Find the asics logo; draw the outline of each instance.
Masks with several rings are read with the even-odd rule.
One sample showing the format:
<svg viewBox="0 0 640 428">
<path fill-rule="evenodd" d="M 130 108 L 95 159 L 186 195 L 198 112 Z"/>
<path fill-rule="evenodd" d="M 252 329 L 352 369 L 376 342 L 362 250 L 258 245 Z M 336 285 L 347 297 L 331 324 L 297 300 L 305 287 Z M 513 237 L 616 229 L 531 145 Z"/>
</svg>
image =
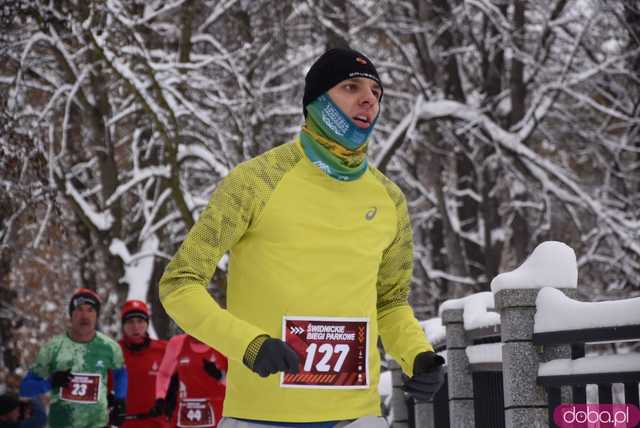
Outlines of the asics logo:
<svg viewBox="0 0 640 428">
<path fill-rule="evenodd" d="M 376 207 L 372 207 L 367 211 L 365 215 L 365 219 L 370 221 L 371 220 L 375 217 L 377 212 L 377 208 Z"/>
</svg>

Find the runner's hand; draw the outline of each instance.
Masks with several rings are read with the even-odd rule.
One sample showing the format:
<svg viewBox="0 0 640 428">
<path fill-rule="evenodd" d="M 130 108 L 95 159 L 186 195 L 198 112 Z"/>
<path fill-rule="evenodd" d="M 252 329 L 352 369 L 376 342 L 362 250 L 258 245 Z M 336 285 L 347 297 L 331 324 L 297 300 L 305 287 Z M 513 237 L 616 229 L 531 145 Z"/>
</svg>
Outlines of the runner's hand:
<svg viewBox="0 0 640 428">
<path fill-rule="evenodd" d="M 62 371 L 56 371 L 52 373 L 49 379 L 51 384 L 53 388 L 57 388 L 66 387 L 72 379 L 71 370 L 67 369 Z"/>
<path fill-rule="evenodd" d="M 263 343 L 258 352 L 253 365 L 252 370 L 262 377 L 266 377 L 272 374 L 282 371 L 289 373 L 299 373 L 299 360 L 298 356 L 292 348 L 280 339 L 270 338 Z"/>
<path fill-rule="evenodd" d="M 222 373 L 217 367 L 215 363 L 206 359 L 203 359 L 203 368 L 206 373 L 213 378 L 219 381 L 222 377 Z"/>
<path fill-rule="evenodd" d="M 149 410 L 148 414 L 151 416 L 161 416 L 166 414 L 166 404 L 165 399 L 161 398 L 155 400 L 155 402 L 153 407 Z"/>
<path fill-rule="evenodd" d="M 111 408 L 109 412 L 109 426 L 114 425 L 118 427 L 123 423 L 126 415 L 126 410 L 125 401 L 120 399 L 115 399 Z"/>
<path fill-rule="evenodd" d="M 414 361 L 413 374 L 411 378 L 403 375 L 404 383 L 403 390 L 417 401 L 431 401 L 444 382 L 444 371 L 442 366 L 445 362 L 444 358 L 431 351 L 426 351 L 417 355 Z"/>
</svg>

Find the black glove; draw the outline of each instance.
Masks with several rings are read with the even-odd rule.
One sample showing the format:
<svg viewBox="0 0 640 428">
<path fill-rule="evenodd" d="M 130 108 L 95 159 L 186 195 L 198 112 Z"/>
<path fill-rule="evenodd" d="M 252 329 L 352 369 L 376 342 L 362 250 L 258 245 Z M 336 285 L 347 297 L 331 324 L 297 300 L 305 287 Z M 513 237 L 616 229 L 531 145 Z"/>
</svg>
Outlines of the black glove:
<svg viewBox="0 0 640 428">
<path fill-rule="evenodd" d="M 403 374 L 404 382 L 402 390 L 419 402 L 430 401 L 444 383 L 444 370 L 442 366 L 445 362 L 444 358 L 431 351 L 426 351 L 417 355 L 414 361 L 413 372 L 413 376 L 409 378 Z"/>
<path fill-rule="evenodd" d="M 59 388 L 67 386 L 71 380 L 73 376 L 70 369 L 62 371 L 56 371 L 51 374 L 49 380 L 53 388 Z"/>
<path fill-rule="evenodd" d="M 124 421 L 126 414 L 126 408 L 125 401 L 120 399 L 114 399 L 111 407 L 109 413 L 109 426 L 115 425 L 119 427 Z"/>
<path fill-rule="evenodd" d="M 206 373 L 213 378 L 219 381 L 222 377 L 222 373 L 217 367 L 213 361 L 210 361 L 206 359 L 203 359 L 203 368 Z"/>
<path fill-rule="evenodd" d="M 268 338 L 261 346 L 257 354 L 253 365 L 252 370 L 262 377 L 266 377 L 272 374 L 282 371 L 289 373 L 299 373 L 299 360 L 298 356 L 292 348 L 280 339 Z"/>
<path fill-rule="evenodd" d="M 165 399 L 161 398 L 155 400 L 155 402 L 153 407 L 148 411 L 148 415 L 152 417 L 166 415 L 167 413 L 166 404 Z"/>
</svg>

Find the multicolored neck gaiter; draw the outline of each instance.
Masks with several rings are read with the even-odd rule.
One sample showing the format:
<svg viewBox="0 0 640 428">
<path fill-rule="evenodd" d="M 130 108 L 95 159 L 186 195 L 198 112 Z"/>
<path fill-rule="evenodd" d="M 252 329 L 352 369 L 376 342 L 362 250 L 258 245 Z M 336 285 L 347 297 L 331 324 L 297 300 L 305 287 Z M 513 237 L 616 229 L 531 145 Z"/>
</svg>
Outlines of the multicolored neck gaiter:
<svg viewBox="0 0 640 428">
<path fill-rule="evenodd" d="M 360 128 L 335 104 L 327 94 L 323 94 L 307 106 L 307 118 L 301 134 L 301 141 L 307 157 L 317 166 L 330 176 L 339 180 L 348 181 L 354 180 L 362 176 L 368 167 L 366 155 L 368 144 L 368 138 L 372 131 L 377 119 L 366 129 Z"/>
</svg>

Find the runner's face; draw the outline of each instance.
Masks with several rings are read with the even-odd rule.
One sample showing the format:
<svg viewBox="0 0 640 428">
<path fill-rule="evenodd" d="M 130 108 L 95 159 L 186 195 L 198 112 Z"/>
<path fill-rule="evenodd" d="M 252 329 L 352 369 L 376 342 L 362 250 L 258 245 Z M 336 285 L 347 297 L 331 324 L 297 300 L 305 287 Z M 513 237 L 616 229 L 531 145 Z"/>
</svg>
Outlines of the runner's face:
<svg viewBox="0 0 640 428">
<path fill-rule="evenodd" d="M 123 324 L 123 331 L 126 337 L 131 341 L 135 343 L 141 343 L 146 336 L 148 325 L 147 321 L 137 316 L 132 318 L 127 319 Z"/>
<path fill-rule="evenodd" d="M 71 330 L 79 335 L 87 335 L 95 332 L 97 317 L 97 313 L 91 304 L 82 304 L 73 310 L 71 317 Z"/>
<path fill-rule="evenodd" d="M 367 78 L 357 77 L 340 82 L 329 90 L 328 94 L 335 104 L 360 128 L 366 128 L 370 127 L 373 121 L 377 116 L 380 108 L 379 101 L 382 92 L 380 86 L 373 80 Z"/>
</svg>

